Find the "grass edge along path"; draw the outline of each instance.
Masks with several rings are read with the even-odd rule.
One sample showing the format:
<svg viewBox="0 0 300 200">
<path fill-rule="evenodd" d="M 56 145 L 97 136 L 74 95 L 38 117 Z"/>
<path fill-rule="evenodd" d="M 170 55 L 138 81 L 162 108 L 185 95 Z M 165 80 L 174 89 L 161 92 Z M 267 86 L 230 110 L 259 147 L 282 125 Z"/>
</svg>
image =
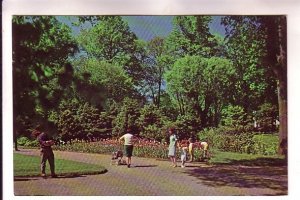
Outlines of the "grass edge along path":
<svg viewBox="0 0 300 200">
<path fill-rule="evenodd" d="M 93 164 L 90 164 L 79 162 L 69 160 L 59 159 L 55 159 L 55 170 L 57 175 L 60 176 L 74 176 L 89 175 L 102 174 L 107 172 L 107 169 L 102 166 Z M 14 158 L 13 156 L 14 164 L 14 177 L 33 177 L 40 176 L 40 157 L 38 156 L 28 155 L 24 155 L 16 153 L 14 153 Z M 49 165 L 48 161 L 47 163 L 46 168 L 46 174 L 50 175 Z"/>
</svg>

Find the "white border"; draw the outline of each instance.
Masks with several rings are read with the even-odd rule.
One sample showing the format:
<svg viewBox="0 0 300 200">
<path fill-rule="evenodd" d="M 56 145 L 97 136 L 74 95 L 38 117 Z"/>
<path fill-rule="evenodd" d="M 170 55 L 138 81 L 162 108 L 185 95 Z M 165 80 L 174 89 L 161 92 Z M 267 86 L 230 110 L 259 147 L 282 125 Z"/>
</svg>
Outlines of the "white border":
<svg viewBox="0 0 300 200">
<path fill-rule="evenodd" d="M 227 15 L 231 14 L 238 15 L 273 15 L 283 14 L 287 15 L 288 23 L 288 78 L 289 134 L 289 187 L 288 196 L 262 197 L 244 197 L 247 199 L 253 198 L 292 199 L 300 195 L 299 185 L 300 163 L 299 156 L 294 155 L 299 151 L 298 147 L 299 131 L 298 122 L 300 118 L 297 104 L 300 102 L 299 93 L 300 90 L 298 86 L 300 77 L 299 69 L 300 59 L 299 50 L 300 28 L 299 24 L 300 20 L 299 12 L 300 4 L 298 0 L 197 0 L 81 0 L 4 0 L 2 5 L 3 9 L 3 27 L 2 31 L 3 37 L 3 95 L 3 157 L 3 199 L 39 199 L 44 197 L 30 196 L 14 196 L 13 185 L 13 168 L 12 151 L 13 147 L 12 126 L 12 71 L 11 20 L 12 16 L 16 14 L 21 15 L 101 15 L 109 14 L 114 15 L 174 15 L 195 14 L 218 15 Z M 215 197 L 212 199 L 234 199 L 243 197 Z M 78 199 L 82 197 L 58 197 L 60 199 Z M 86 199 L 95 199 L 95 197 L 83 197 Z M 204 196 L 202 199 L 211 199 L 213 198 Z M 44 199 L 55 199 L 56 197 L 47 197 Z M 147 197 L 147 199 L 154 199 L 158 197 Z M 101 199 L 108 197 L 98 197 Z M 139 197 L 130 197 L 134 199 Z"/>
</svg>

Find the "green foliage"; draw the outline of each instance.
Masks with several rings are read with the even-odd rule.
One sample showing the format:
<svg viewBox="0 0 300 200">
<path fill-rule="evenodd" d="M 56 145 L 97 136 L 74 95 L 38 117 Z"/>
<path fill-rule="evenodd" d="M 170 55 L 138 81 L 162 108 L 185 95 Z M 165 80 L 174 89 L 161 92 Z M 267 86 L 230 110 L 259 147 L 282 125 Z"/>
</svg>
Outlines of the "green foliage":
<svg viewBox="0 0 300 200">
<path fill-rule="evenodd" d="M 241 106 L 235 106 L 229 105 L 229 106 L 222 110 L 222 121 L 225 127 L 226 126 L 238 128 L 242 127 L 245 125 L 244 123 L 247 115 L 244 110 Z"/>
<path fill-rule="evenodd" d="M 278 118 L 278 111 L 277 106 L 275 106 L 269 103 L 266 103 L 259 106 L 259 110 L 255 113 L 255 117 L 257 124 L 259 130 L 262 131 L 267 132 L 271 132 L 276 130 L 276 124 L 275 126 L 276 121 Z"/>
<path fill-rule="evenodd" d="M 90 58 L 92 59 L 80 60 L 82 61 L 76 64 L 81 66 L 76 70 L 76 76 L 82 79 L 87 82 L 96 89 L 98 88 L 98 91 L 88 91 L 93 95 L 89 98 L 94 98 L 98 96 L 102 93 L 103 97 L 105 93 L 105 97 L 113 100 L 117 102 L 121 102 L 126 96 L 131 96 L 134 92 L 132 79 L 126 73 L 123 68 L 117 65 L 110 64 L 104 61 L 100 61 L 96 59 Z M 97 102 L 102 97 L 99 97 L 94 100 Z M 86 87 L 84 89 L 86 92 Z"/>
<path fill-rule="evenodd" d="M 120 111 L 117 116 L 113 121 L 112 123 L 113 125 L 113 133 L 112 131 L 113 136 L 118 136 L 118 137 L 126 133 L 126 129 L 130 127 L 133 133 L 137 133 L 138 131 L 138 127 L 137 122 L 136 122 L 139 117 L 140 113 L 139 114 L 140 106 L 137 100 L 132 99 L 128 98 L 125 98 L 122 103 L 122 105 L 120 109 Z"/>
<path fill-rule="evenodd" d="M 18 138 L 17 142 L 18 142 L 19 145 L 23 146 L 27 143 L 30 142 L 29 138 L 23 136 L 23 137 Z"/>
<path fill-rule="evenodd" d="M 200 119 L 198 118 L 194 115 L 190 113 L 185 114 L 187 115 L 179 115 L 175 123 L 177 125 L 175 125 L 179 139 L 183 139 L 194 138 L 196 137 L 196 133 L 198 130 L 200 123 Z"/>
<path fill-rule="evenodd" d="M 261 20 L 256 16 L 230 16 L 222 18 L 222 23 L 226 28 L 226 42 L 228 57 L 234 64 L 237 74 L 235 88 L 236 99 L 233 104 L 242 106 L 246 112 L 256 110 L 259 105 L 266 100 L 272 102 L 276 102 L 276 83 L 271 68 L 267 65 L 265 61 L 267 50 L 266 43 L 267 45 L 266 34 L 262 27 Z"/>
<path fill-rule="evenodd" d="M 14 16 L 12 22 L 13 50 L 13 99 L 15 136 L 25 131 L 26 127 L 19 125 L 24 123 L 33 127 L 40 124 L 46 128 L 49 124 L 47 114 L 49 110 L 57 108 L 62 97 L 64 97 L 63 90 L 68 84 L 62 85 L 59 81 L 63 75 L 65 80 L 70 80 L 70 77 L 61 70 L 67 67 L 69 56 L 71 56 L 78 50 L 75 42 L 71 35 L 71 29 L 58 21 L 55 17 L 49 16 Z"/>
<path fill-rule="evenodd" d="M 169 42 L 173 45 L 169 45 L 171 50 L 174 49 L 177 53 L 182 54 L 181 52 L 185 53 L 185 55 L 200 55 L 206 57 L 212 56 L 214 48 L 217 44 L 213 36 L 209 31 L 209 24 L 212 19 L 210 16 L 174 16 L 174 22 L 175 28 L 172 33 Z"/>
<path fill-rule="evenodd" d="M 153 103 L 157 106 L 160 107 L 161 94 L 162 94 L 163 75 L 166 70 L 168 66 L 168 60 L 165 55 L 166 55 L 166 50 L 164 44 L 164 39 L 159 37 L 154 37 L 153 39 L 148 42 L 149 43 L 143 44 L 139 43 L 140 45 L 143 49 L 144 55 L 140 59 L 140 60 L 143 64 L 143 83 L 142 90 L 148 98 L 152 99 Z"/>
<path fill-rule="evenodd" d="M 224 103 L 229 100 L 227 95 L 230 93 L 231 83 L 231 77 L 234 76 L 235 71 L 230 61 L 226 59 L 218 58 L 214 57 L 210 58 L 205 58 L 198 56 L 187 56 L 176 61 L 173 68 L 164 75 L 167 83 L 167 90 L 168 92 L 176 102 L 181 114 L 184 115 L 189 110 L 193 110 L 201 120 L 201 126 L 206 127 L 212 124 L 208 124 L 208 120 L 209 114 L 216 116 L 220 115 L 221 108 Z M 215 121 L 213 125 L 218 124 L 217 118 L 213 117 Z"/>
<path fill-rule="evenodd" d="M 30 139 L 27 137 L 21 136 L 23 137 L 19 137 L 17 140 L 18 145 L 26 147 L 38 147 L 39 145 L 38 141 L 36 139 L 34 140 Z"/>
<path fill-rule="evenodd" d="M 273 134 L 264 134 L 252 132 L 247 132 L 232 134 L 233 129 L 226 127 L 219 127 L 221 128 L 207 129 L 200 132 L 198 136 L 201 141 L 207 141 L 211 148 L 216 149 L 221 151 L 234 152 L 251 154 L 272 155 L 276 155 L 278 146 L 278 136 Z"/>
<path fill-rule="evenodd" d="M 253 153 L 257 154 L 268 155 L 276 155 L 278 151 L 279 142 L 279 138 L 277 135 L 267 134 L 263 134 L 259 135 L 255 135 L 253 138 L 254 145 L 253 148 Z"/>
<path fill-rule="evenodd" d="M 152 104 L 146 104 L 140 111 L 140 116 L 137 121 L 140 131 L 140 136 L 153 139 L 160 141 L 165 137 L 164 131 L 163 128 L 165 124 L 166 118 L 156 106 Z"/>
<path fill-rule="evenodd" d="M 83 30 L 80 34 L 78 38 L 78 42 L 83 48 L 86 52 L 89 58 L 95 58 L 99 60 L 103 60 L 114 65 L 122 66 L 123 68 L 130 77 L 132 77 L 134 82 L 136 83 L 140 80 L 142 72 L 141 70 L 141 66 L 137 59 L 135 55 L 137 49 L 136 42 L 137 38 L 135 34 L 131 31 L 127 23 L 122 20 L 121 16 L 102 16 L 97 19 L 101 20 L 91 28 L 87 30 Z"/>
<path fill-rule="evenodd" d="M 98 109 L 94 107 L 87 103 L 82 103 L 78 101 L 74 100 L 67 102 L 63 102 L 60 107 L 60 112 L 58 122 L 57 124 L 60 138 L 65 141 L 69 141 L 76 138 L 79 139 L 90 140 L 95 137 L 97 138 L 102 137 L 107 137 L 106 132 L 101 131 L 103 129 L 100 117 L 100 113 Z"/>
</svg>

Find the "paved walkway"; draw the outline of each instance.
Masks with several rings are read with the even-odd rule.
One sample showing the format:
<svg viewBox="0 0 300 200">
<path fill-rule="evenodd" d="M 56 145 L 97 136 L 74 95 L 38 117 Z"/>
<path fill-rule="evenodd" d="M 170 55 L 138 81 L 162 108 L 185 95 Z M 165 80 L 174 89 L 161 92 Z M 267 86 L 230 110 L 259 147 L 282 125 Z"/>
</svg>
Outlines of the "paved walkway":
<svg viewBox="0 0 300 200">
<path fill-rule="evenodd" d="M 169 162 L 160 160 L 132 157 L 133 167 L 128 169 L 126 165 L 116 166 L 110 166 L 110 156 L 106 155 L 55 151 L 56 158 L 60 158 L 88 163 L 97 164 L 101 165 L 107 168 L 108 172 L 104 174 L 75 177 L 69 178 L 61 177 L 54 179 L 43 179 L 39 177 L 25 178 L 15 178 L 14 185 L 14 189 L 15 195 L 77 196 L 75 195 L 86 196 L 172 196 L 216 196 L 239 195 L 287 195 L 287 176 L 286 167 L 258 167 L 223 165 L 225 166 L 210 166 L 203 163 L 187 163 L 187 168 L 171 168 Z M 17 153 L 32 155 L 38 155 L 40 151 L 36 150 L 23 149 Z"/>
</svg>

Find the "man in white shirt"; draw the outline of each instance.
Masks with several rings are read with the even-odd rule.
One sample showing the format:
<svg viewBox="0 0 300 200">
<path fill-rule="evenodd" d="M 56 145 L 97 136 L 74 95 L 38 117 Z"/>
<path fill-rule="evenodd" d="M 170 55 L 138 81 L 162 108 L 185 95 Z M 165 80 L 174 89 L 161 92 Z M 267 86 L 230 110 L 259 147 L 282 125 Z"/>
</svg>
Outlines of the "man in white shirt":
<svg viewBox="0 0 300 200">
<path fill-rule="evenodd" d="M 131 134 L 131 130 L 129 127 L 127 130 L 127 133 L 123 135 L 123 136 L 119 138 L 119 142 L 120 141 L 124 139 L 124 149 L 126 158 L 127 166 L 129 169 L 131 164 L 131 160 L 133 149 L 133 137 L 135 137 Z"/>
</svg>

